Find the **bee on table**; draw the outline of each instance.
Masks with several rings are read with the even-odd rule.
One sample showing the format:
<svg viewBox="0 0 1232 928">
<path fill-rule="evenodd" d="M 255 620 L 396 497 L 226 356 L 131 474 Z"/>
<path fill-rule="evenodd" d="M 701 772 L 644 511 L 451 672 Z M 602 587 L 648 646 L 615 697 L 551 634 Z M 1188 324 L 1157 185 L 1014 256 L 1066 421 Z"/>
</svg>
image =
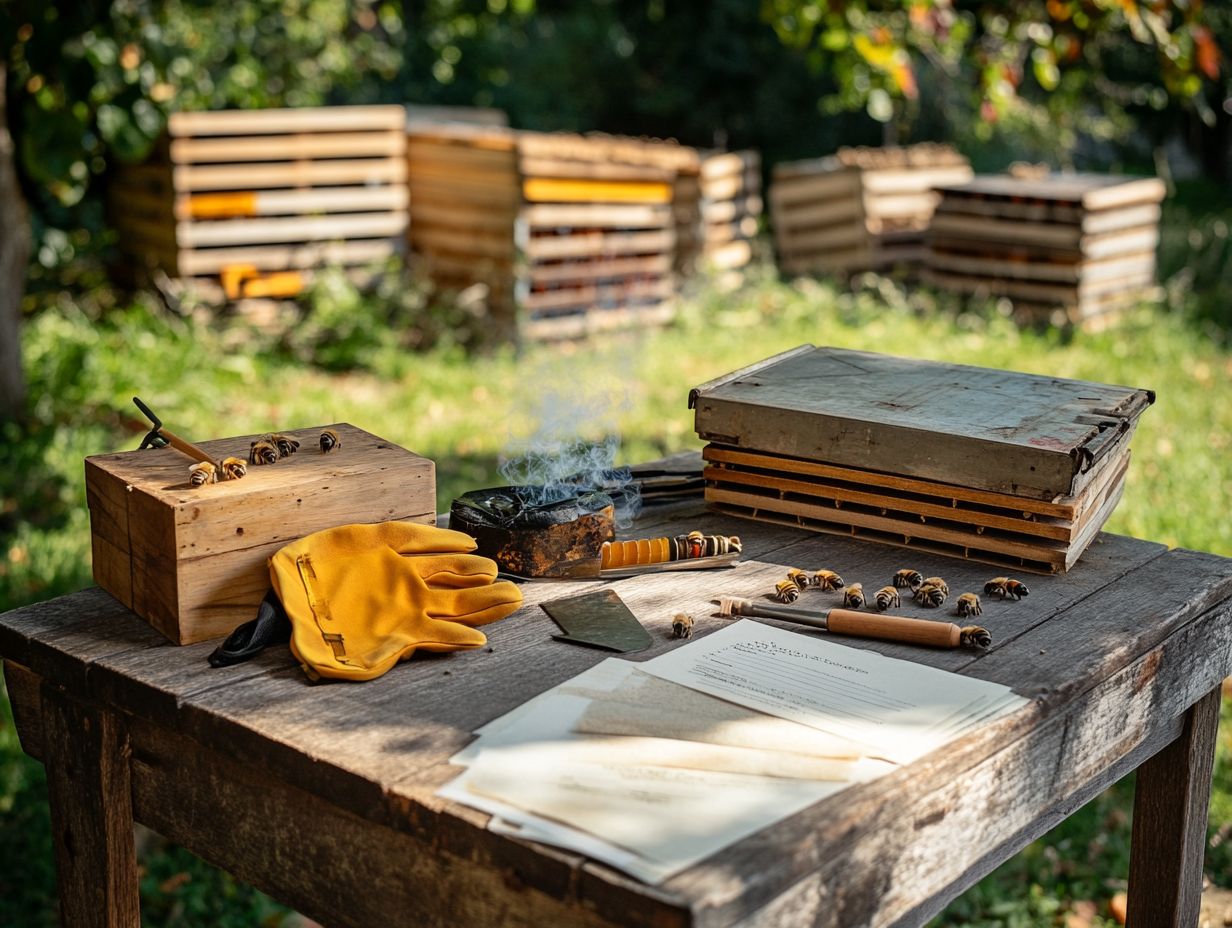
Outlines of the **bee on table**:
<svg viewBox="0 0 1232 928">
<path fill-rule="evenodd" d="M 221 463 L 223 478 L 228 480 L 241 478 L 245 476 L 247 472 L 246 462 L 241 458 L 233 456 L 227 456 Z"/>
<path fill-rule="evenodd" d="M 877 591 L 874 597 L 874 603 L 878 611 L 884 611 L 889 608 L 899 606 L 901 601 L 900 596 L 897 590 L 894 586 L 885 586 Z"/>
<path fill-rule="evenodd" d="M 298 440 L 290 436 L 280 433 L 275 433 L 265 436 L 265 440 L 273 444 L 277 449 L 281 457 L 289 457 L 297 451 L 300 444 Z"/>
<path fill-rule="evenodd" d="M 776 584 L 775 591 L 773 597 L 778 603 L 788 604 L 796 602 L 799 598 L 800 594 L 800 589 L 791 579 L 785 579 Z"/>
<path fill-rule="evenodd" d="M 930 577 L 924 579 L 922 585 L 929 584 L 941 590 L 946 597 L 948 597 L 950 591 L 948 585 L 944 579 L 940 577 Z"/>
<path fill-rule="evenodd" d="M 192 465 L 189 469 L 189 484 L 195 487 L 218 482 L 218 475 L 217 468 L 213 463 L 207 462 L 200 462 Z"/>
<path fill-rule="evenodd" d="M 340 446 L 340 438 L 335 430 L 327 428 L 323 430 L 320 436 L 319 442 L 322 453 L 328 453 L 336 448 Z"/>
<path fill-rule="evenodd" d="M 273 465 L 279 460 L 280 454 L 277 446 L 267 436 L 251 442 L 248 462 L 255 465 Z"/>
<path fill-rule="evenodd" d="M 901 569 L 894 574 L 893 581 L 893 586 L 897 588 L 908 588 L 914 592 L 924 581 L 922 574 L 918 571 L 911 569 Z"/>
<path fill-rule="evenodd" d="M 984 588 L 985 594 L 998 596 L 1003 599 L 1010 598 L 1017 600 L 1030 593 L 1026 585 L 1017 580 L 1006 577 L 997 577 L 987 582 Z"/>
<path fill-rule="evenodd" d="M 830 591 L 837 590 L 844 587 L 844 582 L 842 577 L 833 571 L 826 569 L 820 569 L 815 572 L 812 581 L 812 585 L 823 591 Z"/>
<path fill-rule="evenodd" d="M 814 585 L 814 579 L 806 572 L 797 568 L 790 568 L 787 573 L 787 579 L 793 582 L 802 591 Z"/>
<path fill-rule="evenodd" d="M 861 583 L 853 583 L 846 587 L 843 599 L 843 605 L 848 608 L 855 609 L 863 607 L 865 603 L 865 599 Z"/>
<path fill-rule="evenodd" d="M 694 621 L 693 617 L 685 613 L 678 613 L 673 616 L 672 625 L 672 638 L 685 639 L 691 637 Z"/>
<path fill-rule="evenodd" d="M 960 595 L 956 603 L 956 614 L 960 617 L 964 617 L 977 616 L 982 614 L 982 609 L 979 597 L 974 593 L 968 592 Z"/>
<path fill-rule="evenodd" d="M 927 581 L 914 592 L 914 598 L 917 603 L 928 608 L 938 608 L 943 605 L 947 597 L 947 591 Z"/>
</svg>

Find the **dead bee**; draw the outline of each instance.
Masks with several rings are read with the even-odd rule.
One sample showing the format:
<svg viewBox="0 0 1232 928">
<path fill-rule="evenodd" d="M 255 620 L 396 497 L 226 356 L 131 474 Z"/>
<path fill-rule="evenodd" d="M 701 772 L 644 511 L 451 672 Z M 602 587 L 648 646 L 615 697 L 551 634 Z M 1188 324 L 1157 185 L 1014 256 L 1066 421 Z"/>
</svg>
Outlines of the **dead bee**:
<svg viewBox="0 0 1232 928">
<path fill-rule="evenodd" d="M 921 605 L 930 608 L 938 608 L 943 605 L 947 597 L 946 592 L 941 588 L 927 581 L 914 592 L 914 600 Z"/>
<path fill-rule="evenodd" d="M 216 483 L 218 479 L 217 467 L 213 463 L 207 462 L 200 462 L 193 465 L 189 468 L 189 484 L 195 487 L 209 484 Z"/>
<path fill-rule="evenodd" d="M 273 444 L 277 449 L 281 457 L 289 457 L 298 450 L 300 443 L 296 438 L 280 433 L 274 433 L 269 435 L 265 436 L 265 440 Z"/>
<path fill-rule="evenodd" d="M 956 603 L 956 614 L 961 617 L 977 616 L 982 614 L 982 608 L 979 598 L 975 593 L 967 592 L 959 596 Z"/>
<path fill-rule="evenodd" d="M 947 583 L 940 577 L 930 577 L 923 580 L 923 584 L 929 584 L 940 589 L 947 598 L 950 591 Z"/>
<path fill-rule="evenodd" d="M 842 577 L 833 571 L 826 569 L 820 569 L 815 572 L 813 576 L 812 585 L 823 591 L 830 591 L 837 590 L 844 587 L 844 582 Z"/>
<path fill-rule="evenodd" d="M 874 598 L 874 604 L 879 611 L 884 611 L 889 608 L 899 606 L 901 602 L 899 593 L 894 586 L 886 586 L 877 591 Z"/>
<path fill-rule="evenodd" d="M 909 568 L 898 570 L 893 577 L 893 586 L 900 589 L 905 588 L 911 589 L 914 592 L 924 582 L 921 572 Z"/>
<path fill-rule="evenodd" d="M 242 478 L 246 475 L 247 471 L 246 463 L 243 459 L 233 456 L 227 456 L 221 463 L 221 468 L 224 479 L 229 480 Z"/>
<path fill-rule="evenodd" d="M 848 608 L 857 609 L 864 606 L 865 599 L 861 583 L 853 583 L 846 587 L 843 599 L 843 605 Z"/>
<path fill-rule="evenodd" d="M 340 446 L 340 438 L 335 430 L 327 428 L 323 430 L 320 436 L 319 442 L 322 453 L 328 453 L 336 448 Z"/>
<path fill-rule="evenodd" d="M 795 568 L 790 568 L 787 573 L 787 579 L 793 582 L 802 591 L 814 585 L 813 578 L 805 571 Z"/>
<path fill-rule="evenodd" d="M 794 603 L 799 599 L 800 593 L 799 587 L 790 579 L 786 579 L 776 584 L 775 591 L 773 597 L 777 602 L 787 604 Z"/>
<path fill-rule="evenodd" d="M 673 616 L 672 623 L 672 637 L 678 639 L 686 639 L 691 637 L 694 621 L 693 617 L 685 613 L 678 613 Z"/>
<path fill-rule="evenodd" d="M 984 588 L 985 594 L 998 596 L 1003 599 L 1010 598 L 1017 600 L 1030 593 L 1026 585 L 1014 579 L 1006 577 L 997 577 L 987 582 Z"/>
<path fill-rule="evenodd" d="M 267 438 L 263 437 L 251 443 L 248 462 L 255 465 L 273 465 L 279 460 L 280 453 L 276 445 Z"/>
</svg>

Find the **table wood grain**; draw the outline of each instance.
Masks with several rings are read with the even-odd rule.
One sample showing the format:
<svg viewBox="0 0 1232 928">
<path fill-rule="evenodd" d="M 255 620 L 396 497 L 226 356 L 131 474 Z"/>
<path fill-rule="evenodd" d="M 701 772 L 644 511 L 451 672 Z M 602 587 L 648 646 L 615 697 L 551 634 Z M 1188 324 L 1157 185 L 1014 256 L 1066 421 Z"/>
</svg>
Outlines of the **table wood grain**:
<svg viewBox="0 0 1232 928">
<path fill-rule="evenodd" d="M 731 570 L 658 574 L 612 582 L 550 581 L 523 584 L 526 604 L 509 618 L 488 627 L 488 648 L 447 655 L 419 655 L 368 683 L 311 683 L 281 646 L 233 668 L 211 669 L 205 660 L 215 643 L 176 647 L 101 590 L 91 589 L 0 615 L 0 650 L 23 748 L 46 763 L 54 784 L 61 764 L 80 764 L 73 728 L 99 723 L 87 745 L 98 795 L 128 792 L 133 817 L 329 926 L 410 925 L 848 926 L 922 923 L 954 896 L 1117 779 L 1163 750 L 1189 759 L 1184 776 L 1148 779 L 1146 825 L 1186 809 L 1185 825 L 1135 835 L 1135 846 L 1187 854 L 1169 873 L 1165 909 L 1187 905 L 1199 874 L 1210 770 L 1201 766 L 1217 720 L 1209 695 L 1232 670 L 1232 559 L 1102 534 L 1068 575 L 1025 578 L 1032 592 L 1019 603 L 982 596 L 993 570 L 973 563 L 724 517 L 693 503 L 645 511 L 634 532 L 641 537 L 701 530 L 743 537 L 745 560 Z M 931 650 L 844 637 L 841 643 L 1004 684 L 1031 700 L 1023 709 L 877 781 L 854 786 L 735 844 L 655 888 L 576 855 L 487 832 L 485 814 L 435 797 L 434 790 L 460 772 L 447 759 L 472 739 L 471 731 L 605 658 L 608 653 L 558 642 L 541 602 L 610 584 L 653 635 L 653 648 L 627 657 L 640 662 L 683 644 L 669 636 L 673 613 L 691 612 L 701 637 L 725 625 L 712 602 L 722 595 L 761 596 L 791 567 L 831 569 L 874 590 L 902 566 L 945 577 L 952 592 L 980 591 L 993 645 L 987 652 Z M 113 887 L 130 880 L 132 848 L 116 838 L 128 813 L 121 804 L 101 819 L 77 825 L 89 847 L 109 846 L 99 874 Z M 74 924 L 136 925 L 123 889 L 112 904 Z M 1157 873 L 1136 865 L 1130 903 L 1131 919 L 1139 900 Z M 53 814 L 71 823 L 75 802 L 71 791 L 53 789 Z M 903 615 L 949 619 L 949 612 L 903 603 Z"/>
</svg>

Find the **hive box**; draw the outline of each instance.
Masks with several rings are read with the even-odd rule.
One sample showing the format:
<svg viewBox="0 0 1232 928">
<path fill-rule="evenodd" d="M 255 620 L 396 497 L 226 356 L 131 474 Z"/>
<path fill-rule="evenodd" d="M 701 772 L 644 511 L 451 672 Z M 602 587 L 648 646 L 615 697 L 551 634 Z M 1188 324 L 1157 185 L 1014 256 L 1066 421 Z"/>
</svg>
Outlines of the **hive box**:
<svg viewBox="0 0 1232 928">
<path fill-rule="evenodd" d="M 270 586 L 267 561 L 279 548 L 304 535 L 342 524 L 403 520 L 435 524 L 435 467 L 432 461 L 348 424 L 336 424 L 341 445 L 329 454 L 321 453 L 318 439 L 323 427 L 283 431 L 301 441 L 299 452 L 270 466 L 250 466 L 244 479 L 199 487 L 188 485 L 190 459 L 170 448 L 90 456 L 85 462 L 87 497 L 91 520 L 93 572 L 96 582 L 173 641 L 188 644 L 228 634 L 238 625 L 254 617 L 258 604 Z M 212 457 L 246 456 L 254 435 L 199 443 Z"/>
</svg>

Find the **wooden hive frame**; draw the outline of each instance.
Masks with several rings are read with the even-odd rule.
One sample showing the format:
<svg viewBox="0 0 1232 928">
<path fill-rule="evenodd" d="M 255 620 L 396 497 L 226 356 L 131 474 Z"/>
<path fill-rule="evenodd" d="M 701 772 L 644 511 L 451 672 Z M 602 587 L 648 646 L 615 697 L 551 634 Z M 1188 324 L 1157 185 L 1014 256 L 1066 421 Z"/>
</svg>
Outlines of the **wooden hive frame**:
<svg viewBox="0 0 1232 928">
<path fill-rule="evenodd" d="M 229 297 L 294 295 L 304 287 L 313 268 L 334 264 L 357 272 L 404 251 L 407 210 L 405 112 L 401 106 L 359 106 L 275 110 L 174 113 L 169 120 L 167 137 L 144 164 L 118 169 L 109 187 L 110 206 L 122 251 L 139 267 L 221 288 Z"/>
<path fill-rule="evenodd" d="M 853 272 L 919 264 L 924 258 L 924 234 L 939 198 L 932 188 L 969 180 L 973 175 L 968 160 L 946 145 L 924 144 L 902 148 L 870 149 L 843 149 L 831 157 L 777 164 L 774 169 L 769 197 L 780 267 L 788 273 Z"/>
<path fill-rule="evenodd" d="M 1154 281 L 1160 204 L 1165 192 L 1162 181 L 1102 175 L 1052 175 L 1040 177 L 990 176 L 940 190 L 941 200 L 929 232 L 926 279 L 940 287 L 967 294 L 1010 298 L 1017 316 L 1028 321 L 1044 320 L 1082 325 L 1107 319 L 1139 298 Z"/>
<path fill-rule="evenodd" d="M 1082 495 L 1045 501 L 779 455 L 710 444 L 703 449 L 706 500 L 711 507 L 732 514 L 824 532 L 841 534 L 1047 574 L 1069 569 L 1090 544 L 1122 496 L 1130 451 L 1104 459 Z"/>
</svg>

